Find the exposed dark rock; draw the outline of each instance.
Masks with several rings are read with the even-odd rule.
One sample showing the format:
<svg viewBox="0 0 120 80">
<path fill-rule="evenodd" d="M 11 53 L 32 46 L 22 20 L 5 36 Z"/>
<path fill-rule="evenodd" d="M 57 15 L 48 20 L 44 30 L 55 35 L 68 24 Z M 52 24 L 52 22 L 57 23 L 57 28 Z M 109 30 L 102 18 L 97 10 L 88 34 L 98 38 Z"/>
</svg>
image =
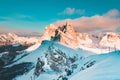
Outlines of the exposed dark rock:
<svg viewBox="0 0 120 80">
<path fill-rule="evenodd" d="M 6 68 L 2 68 L 0 71 L 0 80 L 11 80 L 16 77 L 20 75 L 22 75 L 28 72 L 33 68 L 34 68 L 34 67 L 33 63 L 29 62 L 26 62 L 22 63 L 15 65 L 11 67 Z"/>
<path fill-rule="evenodd" d="M 12 63 L 13 59 L 18 55 L 18 52 L 22 51 L 28 48 L 30 46 L 24 46 L 20 45 L 16 46 L 10 45 L 6 45 L 4 46 L 0 46 L 0 52 L 1 54 L 4 53 L 0 59 L 0 67 L 4 66 L 8 64 Z"/>
</svg>

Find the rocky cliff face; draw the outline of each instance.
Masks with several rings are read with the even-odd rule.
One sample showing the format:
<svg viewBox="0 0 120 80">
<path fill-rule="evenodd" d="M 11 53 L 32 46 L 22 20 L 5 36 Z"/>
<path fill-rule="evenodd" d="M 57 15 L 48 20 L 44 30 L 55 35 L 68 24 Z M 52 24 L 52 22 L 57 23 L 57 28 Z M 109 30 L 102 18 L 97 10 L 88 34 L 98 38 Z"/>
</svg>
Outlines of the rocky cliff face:
<svg viewBox="0 0 120 80">
<path fill-rule="evenodd" d="M 80 44 L 91 44 L 92 42 L 92 40 L 90 39 L 88 34 L 83 33 L 79 33 L 75 32 L 73 26 L 68 23 L 64 25 L 59 27 L 57 26 L 51 25 L 46 27 L 45 31 L 42 38 L 40 38 L 44 40 L 48 40 L 52 39 L 54 41 L 59 42 L 66 45 L 74 47 L 78 47 Z"/>
<path fill-rule="evenodd" d="M 67 24 L 63 26 L 58 28 L 56 31 L 54 39 L 56 41 L 58 37 L 60 43 L 61 43 L 74 46 L 78 46 L 77 34 L 74 30 L 72 26 L 69 24 Z"/>
<path fill-rule="evenodd" d="M 55 34 L 55 31 L 57 27 L 52 24 L 50 24 L 50 25 L 46 27 L 44 32 L 41 38 L 40 37 L 40 41 L 45 40 L 50 40 L 52 36 L 56 35 Z"/>
</svg>

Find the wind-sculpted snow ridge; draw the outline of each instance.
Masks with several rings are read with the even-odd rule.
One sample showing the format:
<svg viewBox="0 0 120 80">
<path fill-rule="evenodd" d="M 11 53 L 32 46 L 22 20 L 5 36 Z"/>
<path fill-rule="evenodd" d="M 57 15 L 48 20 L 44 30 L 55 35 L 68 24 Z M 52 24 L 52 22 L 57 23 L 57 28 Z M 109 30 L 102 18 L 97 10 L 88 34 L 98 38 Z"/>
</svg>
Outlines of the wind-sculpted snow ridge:
<svg viewBox="0 0 120 80">
<path fill-rule="evenodd" d="M 112 52 L 108 54 L 102 54 L 91 57 L 90 58 L 95 60 L 96 62 L 97 60 L 96 64 L 89 68 L 80 72 L 78 72 L 68 80 L 120 80 L 120 76 L 118 75 L 120 75 L 120 71 L 119 66 L 120 68 L 120 63 L 118 62 L 120 59 L 120 51 L 114 51 L 116 52 Z"/>
<path fill-rule="evenodd" d="M 91 53 L 83 50 L 77 49 L 75 49 L 69 48 L 58 43 L 54 43 L 53 41 L 45 41 L 47 40 L 43 41 L 39 47 L 35 50 L 31 52 L 22 52 L 19 57 L 15 59 L 15 62 L 3 68 L 5 68 L 5 69 L 14 67 L 15 66 L 19 65 L 23 63 L 27 64 L 27 63 L 31 62 L 33 67 L 31 67 L 32 69 L 28 71 L 25 74 L 21 75 L 17 76 L 19 77 L 15 77 L 16 80 L 27 79 L 31 79 L 31 77 L 34 78 L 35 68 L 37 61 L 38 57 L 39 58 L 44 62 L 43 70 L 45 71 L 39 73 L 41 74 L 37 77 L 35 77 L 35 80 L 40 79 L 38 78 L 43 79 L 44 79 L 48 78 L 49 80 L 56 79 L 61 76 L 61 74 L 67 73 L 64 71 L 70 69 L 71 69 L 72 66 L 77 66 L 74 63 L 80 59 L 78 58 L 83 59 L 91 55 L 94 55 L 94 53 L 89 54 Z M 49 77 L 51 76 L 50 75 L 54 77 L 50 78 Z M 18 75 L 17 73 L 16 75 Z"/>
</svg>

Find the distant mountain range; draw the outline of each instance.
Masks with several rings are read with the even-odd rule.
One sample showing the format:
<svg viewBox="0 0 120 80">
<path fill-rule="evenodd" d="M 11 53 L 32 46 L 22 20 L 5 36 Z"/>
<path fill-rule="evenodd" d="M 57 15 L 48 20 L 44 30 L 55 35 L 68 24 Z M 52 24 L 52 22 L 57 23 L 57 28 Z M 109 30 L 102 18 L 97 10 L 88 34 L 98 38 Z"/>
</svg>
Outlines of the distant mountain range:
<svg viewBox="0 0 120 80">
<path fill-rule="evenodd" d="M 38 37 L 20 37 L 13 33 L 11 33 L 0 35 L 0 45 L 12 44 L 19 43 L 23 45 L 30 45 L 38 43 L 40 43 L 44 40 L 52 40 L 56 42 L 58 42 L 64 45 L 74 48 L 81 48 L 89 50 L 90 49 L 91 51 L 91 48 L 102 49 L 111 48 L 112 51 L 114 49 L 112 48 L 119 49 L 120 49 L 120 44 L 119 46 L 120 40 L 120 35 L 116 33 L 112 32 L 96 33 L 98 32 L 90 33 L 82 33 L 76 32 L 74 31 L 74 27 L 69 23 L 68 23 L 64 25 L 59 27 L 54 25 L 55 24 L 52 24 L 46 27 L 44 33 L 43 31 L 43 35 Z"/>
<path fill-rule="evenodd" d="M 39 42 L 39 37 L 20 37 L 13 33 L 9 33 L 7 34 L 1 34 L 0 37 L 0 46 L 5 45 L 15 44 L 18 43 L 22 45 L 33 45 Z"/>
</svg>

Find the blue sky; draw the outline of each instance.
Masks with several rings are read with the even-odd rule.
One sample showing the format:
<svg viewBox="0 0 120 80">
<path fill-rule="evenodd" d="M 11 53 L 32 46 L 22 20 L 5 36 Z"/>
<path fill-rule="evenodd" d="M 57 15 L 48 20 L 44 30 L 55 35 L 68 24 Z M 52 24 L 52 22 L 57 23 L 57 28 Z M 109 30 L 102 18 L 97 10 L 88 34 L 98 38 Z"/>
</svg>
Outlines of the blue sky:
<svg viewBox="0 0 120 80">
<path fill-rule="evenodd" d="M 85 17 L 89 17 L 97 15 L 99 15 L 101 16 L 105 14 L 111 10 L 117 10 L 119 13 L 120 9 L 120 0 L 0 0 L 0 32 L 9 32 L 13 31 L 14 32 L 41 32 L 43 31 L 45 26 L 51 24 L 49 23 L 54 23 L 54 22 L 66 19 L 74 19 L 79 18 L 85 16 Z"/>
</svg>

